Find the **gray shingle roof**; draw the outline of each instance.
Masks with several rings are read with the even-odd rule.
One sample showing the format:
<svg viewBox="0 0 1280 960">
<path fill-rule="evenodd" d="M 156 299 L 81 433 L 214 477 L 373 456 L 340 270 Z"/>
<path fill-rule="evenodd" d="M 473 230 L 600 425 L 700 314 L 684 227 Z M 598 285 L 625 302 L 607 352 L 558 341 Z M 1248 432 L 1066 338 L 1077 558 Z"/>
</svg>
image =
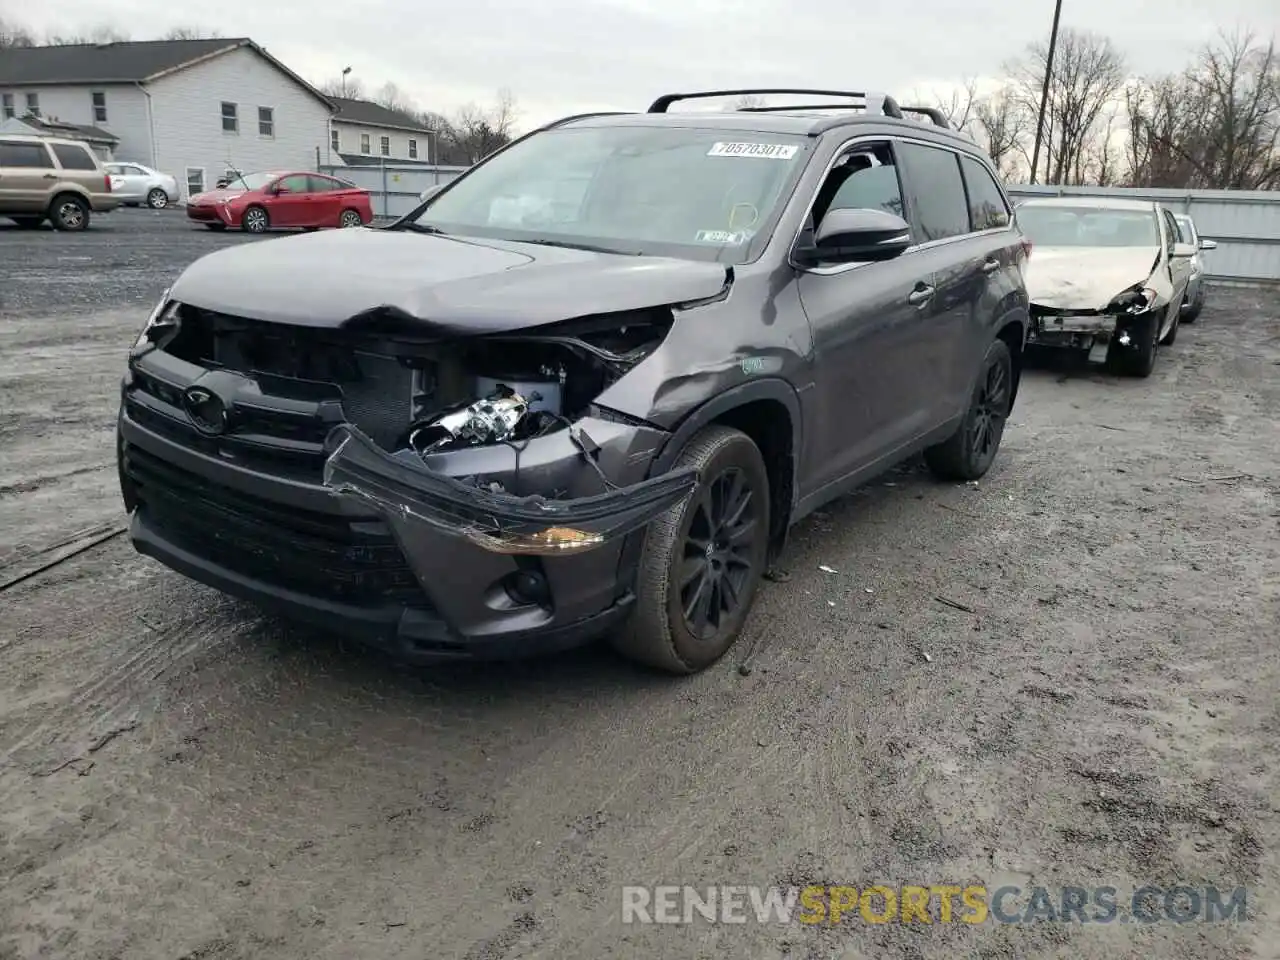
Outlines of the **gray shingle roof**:
<svg viewBox="0 0 1280 960">
<path fill-rule="evenodd" d="M 328 98 L 336 105 L 338 112 L 336 120 L 350 123 L 401 129 L 418 132 L 427 133 L 432 132 L 421 120 L 401 111 L 392 110 L 370 101 L 332 96 Z"/>
<path fill-rule="evenodd" d="M 58 120 L 51 120 L 47 118 L 39 118 L 29 115 L 18 118 L 24 123 L 31 127 L 40 129 L 54 137 L 76 138 L 108 143 L 119 143 L 119 138 L 113 134 L 95 126 L 74 124 Z"/>
<path fill-rule="evenodd" d="M 220 38 L 216 39 L 126 42 L 37 47 L 10 47 L 0 57 L 0 86 L 73 83 L 139 82 L 220 51 L 252 43 L 246 38 Z"/>
</svg>

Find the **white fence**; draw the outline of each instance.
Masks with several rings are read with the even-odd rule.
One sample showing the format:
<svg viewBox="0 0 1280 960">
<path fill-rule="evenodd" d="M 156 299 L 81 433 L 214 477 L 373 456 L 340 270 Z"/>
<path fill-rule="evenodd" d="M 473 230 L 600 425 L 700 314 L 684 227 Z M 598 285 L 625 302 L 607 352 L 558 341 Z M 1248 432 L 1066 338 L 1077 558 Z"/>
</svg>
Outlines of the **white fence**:
<svg viewBox="0 0 1280 960">
<path fill-rule="evenodd" d="M 418 203 L 421 192 L 431 186 L 452 181 L 468 168 L 413 164 L 358 165 L 322 166 L 319 171 L 345 179 L 371 192 L 374 216 L 384 218 L 398 218 L 410 212 Z"/>
<path fill-rule="evenodd" d="M 1203 254 L 1207 276 L 1217 281 L 1255 283 L 1280 283 L 1280 191 L 1172 190 L 1140 188 L 1112 188 L 1009 185 L 1006 189 L 1015 200 L 1047 196 L 1111 197 L 1160 201 L 1175 213 L 1191 215 L 1202 238 L 1217 240 L 1218 248 Z"/>
</svg>

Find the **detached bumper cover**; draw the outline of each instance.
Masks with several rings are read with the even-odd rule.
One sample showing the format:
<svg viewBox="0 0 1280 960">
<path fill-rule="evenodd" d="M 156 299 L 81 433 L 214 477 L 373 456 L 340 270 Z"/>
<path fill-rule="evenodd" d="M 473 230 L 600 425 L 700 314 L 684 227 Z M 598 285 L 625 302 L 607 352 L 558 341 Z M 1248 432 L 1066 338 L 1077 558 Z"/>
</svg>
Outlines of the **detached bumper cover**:
<svg viewBox="0 0 1280 960">
<path fill-rule="evenodd" d="M 699 481 L 696 469 L 676 471 L 594 496 L 555 500 L 539 496 L 516 496 L 436 473 L 407 455 L 389 454 L 350 424 L 335 428 L 328 445 L 334 449 L 324 467 L 324 485 L 339 494 L 357 499 L 381 514 L 392 526 L 420 524 L 435 531 L 464 539 L 492 553 L 515 555 L 562 555 L 594 549 L 643 527 L 689 497 Z"/>
</svg>

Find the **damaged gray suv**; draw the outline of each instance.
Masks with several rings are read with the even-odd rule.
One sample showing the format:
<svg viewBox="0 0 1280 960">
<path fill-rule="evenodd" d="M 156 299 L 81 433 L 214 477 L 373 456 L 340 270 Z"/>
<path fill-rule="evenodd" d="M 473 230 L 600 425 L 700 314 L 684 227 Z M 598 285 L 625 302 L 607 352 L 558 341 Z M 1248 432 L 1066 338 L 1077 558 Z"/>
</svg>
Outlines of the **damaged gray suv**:
<svg viewBox="0 0 1280 960">
<path fill-rule="evenodd" d="M 607 637 L 629 657 L 678 674 L 712 665 L 739 636 L 760 583 L 797 519 L 919 451 L 941 478 L 974 481 L 990 468 L 1016 395 L 1028 320 L 1024 242 L 988 157 L 932 111 L 858 93 L 774 89 L 663 96 L 644 113 L 572 117 L 526 135 L 469 170 L 393 225 L 290 237 L 219 250 L 190 265 L 156 306 L 129 357 L 119 418 L 120 477 L 136 549 L 199 581 L 414 660 L 519 656 Z M 668 109 L 681 100 L 743 96 L 842 97 L 843 103 L 706 112 Z"/>
</svg>

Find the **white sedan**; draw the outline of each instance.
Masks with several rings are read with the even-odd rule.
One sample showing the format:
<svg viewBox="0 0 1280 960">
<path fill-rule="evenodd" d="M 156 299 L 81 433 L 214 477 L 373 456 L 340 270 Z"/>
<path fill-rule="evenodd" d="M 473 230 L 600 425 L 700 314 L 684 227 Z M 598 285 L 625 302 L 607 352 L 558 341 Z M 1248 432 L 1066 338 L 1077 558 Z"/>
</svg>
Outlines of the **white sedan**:
<svg viewBox="0 0 1280 960">
<path fill-rule="evenodd" d="M 179 200 L 180 195 L 176 178 L 141 164 L 132 162 L 109 162 L 103 165 L 111 178 L 112 193 L 126 205 L 139 205 L 144 203 L 154 209 L 161 209 Z"/>
</svg>

